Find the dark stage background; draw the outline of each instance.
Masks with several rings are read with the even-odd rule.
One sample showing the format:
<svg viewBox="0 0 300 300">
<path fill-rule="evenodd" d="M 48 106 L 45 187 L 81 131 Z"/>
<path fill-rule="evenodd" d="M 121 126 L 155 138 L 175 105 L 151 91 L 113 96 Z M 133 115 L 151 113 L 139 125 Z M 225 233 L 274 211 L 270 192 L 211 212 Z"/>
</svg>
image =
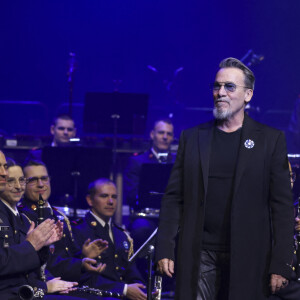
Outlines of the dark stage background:
<svg viewBox="0 0 300 300">
<path fill-rule="evenodd" d="M 293 104 L 300 92 L 299 59 L 300 33 L 299 18 L 300 4 L 299 0 L 281 1 L 188 1 L 154 0 L 150 1 L 132 0 L 84 0 L 38 0 L 34 1 L 1 1 L 0 8 L 1 39 L 0 46 L 0 100 L 21 100 L 40 101 L 48 107 L 48 116 L 43 130 L 47 133 L 50 120 L 57 111 L 62 103 L 68 102 L 68 87 L 66 74 L 68 66 L 69 52 L 75 52 L 77 61 L 77 69 L 74 75 L 74 102 L 83 103 L 86 92 L 113 92 L 115 87 L 113 80 L 123 80 L 119 87 L 119 92 L 146 93 L 150 95 L 148 126 L 158 116 L 174 113 L 177 137 L 180 129 L 201 122 L 202 114 L 190 108 L 211 107 L 212 99 L 208 84 L 213 81 L 218 62 L 222 59 L 229 56 L 240 58 L 250 49 L 265 56 L 264 61 L 253 68 L 257 78 L 255 94 L 251 105 L 261 107 L 261 115 L 270 110 L 283 110 L 285 114 L 293 108 Z M 82 107 L 76 107 L 76 117 L 80 119 Z M 182 66 L 184 68 L 174 79 L 174 71 Z M 166 90 L 167 81 L 172 81 L 170 92 Z M 147 65 L 155 67 L 158 72 L 151 71 Z M 11 125 L 6 124 L 4 130 L 8 132 Z M 22 124 L 22 120 L 13 120 L 18 123 Z"/>
</svg>

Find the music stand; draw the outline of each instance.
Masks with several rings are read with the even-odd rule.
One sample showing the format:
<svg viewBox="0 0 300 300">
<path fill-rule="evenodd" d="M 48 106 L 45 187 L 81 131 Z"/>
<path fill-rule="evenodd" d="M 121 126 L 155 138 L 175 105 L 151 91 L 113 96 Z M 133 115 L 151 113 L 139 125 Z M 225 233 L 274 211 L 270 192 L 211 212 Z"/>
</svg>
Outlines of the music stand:
<svg viewBox="0 0 300 300">
<path fill-rule="evenodd" d="M 161 201 L 162 197 L 167 186 L 171 171 L 173 167 L 173 164 L 159 164 L 147 163 L 142 165 L 140 175 L 138 190 L 138 200 L 137 209 L 149 208 L 160 209 Z"/>
<path fill-rule="evenodd" d="M 85 100 L 83 124 L 83 129 L 85 133 L 108 134 L 114 134 L 114 124 L 112 116 L 119 116 L 118 121 L 118 135 L 122 134 L 125 135 L 144 135 L 148 111 L 148 100 L 149 96 L 146 94 L 124 93 L 120 93 L 116 92 L 112 93 L 88 92 L 85 96 Z"/>
<path fill-rule="evenodd" d="M 49 174 L 51 177 L 51 187 L 52 191 L 51 196 L 51 203 L 55 205 L 63 205 L 68 203 L 59 203 L 61 197 L 62 198 L 67 194 L 73 196 L 72 206 L 74 206 L 74 212 L 78 208 L 83 208 L 87 207 L 85 199 L 89 183 L 101 177 L 109 178 L 112 156 L 111 150 L 107 148 L 79 147 L 44 147 L 42 151 L 42 161 L 46 164 Z"/>
<path fill-rule="evenodd" d="M 152 269 L 153 259 L 155 247 L 154 248 L 155 242 L 155 240 L 158 228 L 157 227 L 154 231 L 144 243 L 129 260 L 129 263 L 133 263 L 137 258 L 146 258 L 148 262 L 148 270 L 147 291 L 147 300 L 151 300 L 152 298 L 152 279 L 151 277 L 152 273 Z"/>
</svg>

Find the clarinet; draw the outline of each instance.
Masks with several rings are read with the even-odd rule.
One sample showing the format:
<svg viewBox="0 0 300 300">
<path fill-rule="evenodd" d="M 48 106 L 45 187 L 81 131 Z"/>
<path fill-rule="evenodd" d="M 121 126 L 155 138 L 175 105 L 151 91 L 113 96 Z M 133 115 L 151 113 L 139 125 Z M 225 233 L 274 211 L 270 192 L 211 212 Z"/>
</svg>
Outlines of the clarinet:
<svg viewBox="0 0 300 300">
<path fill-rule="evenodd" d="M 39 288 L 40 289 L 35 290 L 29 285 L 21 285 L 18 291 L 18 295 L 20 300 L 26 300 L 39 299 L 43 299 L 44 297 L 44 292 L 43 290 Z"/>
<path fill-rule="evenodd" d="M 83 286 L 81 287 L 76 287 L 76 291 L 77 291 L 85 293 L 99 296 L 104 297 L 111 297 L 121 299 L 123 299 L 123 295 L 119 293 L 115 292 L 113 292 L 105 290 L 95 289 L 97 288 L 91 288 L 87 286 Z"/>
<path fill-rule="evenodd" d="M 296 234 L 296 255 L 297 259 L 296 270 L 296 274 L 297 282 L 300 282 L 300 231 L 297 231 Z M 300 196 L 298 199 L 298 206 L 297 213 L 297 217 L 300 218 Z"/>
<path fill-rule="evenodd" d="M 37 211 L 38 219 L 37 221 L 37 225 L 41 224 L 45 219 L 44 212 L 44 208 L 45 202 L 40 194 L 39 197 Z"/>
<path fill-rule="evenodd" d="M 41 224 L 45 219 L 44 210 L 45 201 L 43 200 L 42 195 L 39 195 L 38 205 L 37 210 L 38 219 L 37 220 L 37 225 Z M 40 267 L 40 276 L 41 280 L 45 282 L 46 280 L 45 270 L 46 268 L 46 263 Z"/>
</svg>

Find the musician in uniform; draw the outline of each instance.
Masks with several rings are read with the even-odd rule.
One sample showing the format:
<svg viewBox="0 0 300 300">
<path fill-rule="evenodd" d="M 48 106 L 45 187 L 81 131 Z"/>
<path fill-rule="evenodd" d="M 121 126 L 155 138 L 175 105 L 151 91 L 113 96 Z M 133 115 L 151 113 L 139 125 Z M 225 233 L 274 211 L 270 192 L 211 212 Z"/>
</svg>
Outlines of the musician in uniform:
<svg viewBox="0 0 300 300">
<path fill-rule="evenodd" d="M 152 147 L 144 153 L 130 157 L 126 170 L 124 173 L 124 186 L 125 202 L 133 208 L 135 207 L 136 198 L 138 190 L 139 180 L 142 165 L 146 163 L 151 163 L 155 164 L 160 163 L 174 163 L 175 159 L 175 155 L 169 150 L 174 139 L 174 127 L 170 119 L 162 119 L 156 121 L 153 128 L 150 133 L 150 137 L 152 141 Z"/>
<path fill-rule="evenodd" d="M 128 260 L 133 253 L 133 242 L 129 235 L 123 229 L 112 222 L 112 218 L 116 210 L 117 204 L 117 190 L 115 184 L 109 179 L 102 178 L 90 183 L 88 190 L 88 194 L 86 197 L 87 202 L 91 209 L 83 220 L 74 225 L 73 229 L 76 242 L 81 246 L 87 238 L 93 239 L 105 239 L 108 243 L 108 248 L 102 254 L 98 256 L 98 262 L 104 263 L 106 266 L 105 270 L 100 274 L 108 280 L 107 286 L 111 289 L 120 291 L 130 299 L 146 299 L 146 294 L 142 291 L 145 287 L 142 283 L 142 279 L 134 264 L 129 264 Z"/>
<path fill-rule="evenodd" d="M 27 178 L 27 182 L 24 199 L 19 207 L 22 212 L 27 215 L 30 220 L 37 221 L 38 217 L 38 206 L 37 202 L 41 194 L 45 203 L 46 209 L 43 209 L 44 214 L 55 220 L 60 220 L 64 223 L 63 234 L 61 240 L 51 244 L 49 257 L 47 261 L 46 269 L 52 276 L 60 277 L 65 280 L 75 281 L 82 285 L 87 285 L 94 288 L 103 289 L 101 273 L 106 265 L 96 262 L 93 258 L 98 257 L 107 246 L 107 242 L 100 240 L 91 241 L 86 239 L 81 248 L 75 243 L 69 219 L 62 213 L 50 205 L 48 201 L 51 191 L 50 180 L 46 166 L 42 162 L 36 161 L 29 161 L 24 168 L 24 173 Z"/>
<path fill-rule="evenodd" d="M 29 219 L 18 211 L 16 205 L 24 193 L 24 189 L 26 182 L 21 168 L 11 161 L 7 165 L 5 157 L 0 151 L 0 179 L 6 179 L 6 172 L 8 172 L 7 180 L 1 180 L 0 189 L 0 254 L 1 258 L 0 267 L 0 299 L 19 299 L 18 292 L 20 287 L 26 285 L 30 292 L 37 297 L 44 297 L 44 299 L 80 299 L 76 297 L 55 295 L 56 296 L 44 295 L 50 293 L 70 291 L 78 283 L 64 281 L 59 278 L 54 278 L 46 282 L 42 281 L 39 275 L 40 268 L 47 259 L 48 253 L 46 246 L 58 240 L 62 234 L 62 226 L 49 219 L 45 221 L 34 229 L 35 224 L 31 223 Z"/>
<path fill-rule="evenodd" d="M 77 132 L 74 121 L 69 115 L 65 114 L 61 114 L 57 116 L 56 116 L 53 121 L 50 127 L 50 132 L 53 137 L 52 144 L 51 142 L 51 147 L 62 147 L 69 146 L 70 144 L 70 139 L 75 137 Z M 40 148 L 35 148 L 31 150 L 30 151 L 26 159 L 26 161 L 35 160 L 42 160 L 42 149 Z"/>
</svg>

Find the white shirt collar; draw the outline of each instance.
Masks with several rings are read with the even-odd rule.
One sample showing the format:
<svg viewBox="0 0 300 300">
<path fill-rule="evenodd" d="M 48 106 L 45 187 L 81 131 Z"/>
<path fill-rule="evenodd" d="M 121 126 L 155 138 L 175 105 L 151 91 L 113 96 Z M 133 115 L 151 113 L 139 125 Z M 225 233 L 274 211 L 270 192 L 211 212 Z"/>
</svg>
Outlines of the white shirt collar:
<svg viewBox="0 0 300 300">
<path fill-rule="evenodd" d="M 105 227 L 106 222 L 101 218 L 95 214 L 91 211 L 90 212 L 93 216 L 102 226 L 103 227 Z M 110 228 L 111 228 L 111 217 L 108 222 L 106 223 L 108 223 Z"/>
<path fill-rule="evenodd" d="M 153 154 L 156 158 L 157 159 L 159 159 L 158 154 L 154 149 L 152 146 L 151 150 Z"/>
<path fill-rule="evenodd" d="M 5 200 L 1 199 L 0 199 L 12 212 L 15 216 L 19 216 L 19 213 L 17 208 L 13 209 Z"/>
</svg>

